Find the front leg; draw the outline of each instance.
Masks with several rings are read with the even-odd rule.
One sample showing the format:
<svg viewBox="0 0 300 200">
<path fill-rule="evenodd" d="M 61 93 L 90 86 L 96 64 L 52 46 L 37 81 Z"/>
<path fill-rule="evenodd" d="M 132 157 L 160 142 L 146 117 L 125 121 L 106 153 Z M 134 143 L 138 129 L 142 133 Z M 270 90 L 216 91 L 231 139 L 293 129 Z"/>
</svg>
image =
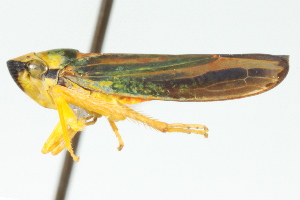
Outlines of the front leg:
<svg viewBox="0 0 300 200">
<path fill-rule="evenodd" d="M 97 121 L 97 117 L 91 115 L 89 116 L 77 116 L 66 101 L 63 96 L 61 96 L 59 92 L 52 90 L 53 101 L 54 101 L 58 111 L 60 120 L 50 136 L 43 147 L 42 153 L 47 153 L 52 152 L 53 156 L 59 153 L 65 148 L 68 150 L 73 158 L 73 160 L 77 162 L 79 159 L 79 157 L 75 155 L 71 143 L 72 138 L 76 135 L 77 132 L 81 131 L 88 125 L 92 125 Z M 98 116 L 101 117 L 101 115 Z"/>
<path fill-rule="evenodd" d="M 55 155 L 61 151 L 64 147 L 69 151 L 75 162 L 79 161 L 79 157 L 75 155 L 71 144 L 71 140 L 75 135 L 78 131 L 82 131 L 85 127 L 86 126 L 84 117 L 78 120 L 72 109 L 70 108 L 68 104 L 63 97 L 57 95 L 54 99 L 59 115 L 60 120 L 59 122 L 46 142 L 42 150 L 42 153 L 47 153 L 51 152 Z"/>
</svg>

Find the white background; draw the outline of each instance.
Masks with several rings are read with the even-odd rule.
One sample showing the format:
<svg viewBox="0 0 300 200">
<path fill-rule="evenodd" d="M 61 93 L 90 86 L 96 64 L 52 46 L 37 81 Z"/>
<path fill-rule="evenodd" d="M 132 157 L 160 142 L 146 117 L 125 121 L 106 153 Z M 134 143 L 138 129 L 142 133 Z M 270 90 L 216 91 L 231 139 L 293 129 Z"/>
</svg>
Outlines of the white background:
<svg viewBox="0 0 300 200">
<path fill-rule="evenodd" d="M 237 100 L 219 102 L 191 103 L 152 101 L 135 106 L 136 109 L 147 115 L 169 123 L 199 123 L 207 125 L 210 130 L 208 139 L 195 135 L 187 135 L 179 133 L 163 134 L 139 124 L 127 121 L 116 123 L 126 145 L 120 153 L 116 148 L 118 144 L 113 132 L 105 119 L 100 119 L 97 124 L 86 129 L 82 137 L 78 154 L 81 158 L 80 162 L 75 164 L 67 199 L 102 199 L 145 200 L 187 199 L 191 200 L 206 199 L 244 199 L 300 199 L 300 68 L 300 8 L 299 1 L 257 0 L 242 1 L 184 0 L 118 0 L 114 3 L 103 51 L 107 53 L 203 54 L 261 53 L 290 55 L 290 70 L 288 76 L 279 86 L 264 94 Z M 0 71 L 0 104 L 1 108 L 0 153 L 0 196 L 9 198 L 30 200 L 54 198 L 64 154 L 56 156 L 42 154 L 40 150 L 58 120 L 58 115 L 56 111 L 43 108 L 29 98 L 18 88 L 9 75 L 6 65 L 6 60 L 31 52 L 37 52 L 57 48 L 73 48 L 85 53 L 89 51 L 100 2 L 96 0 L 84 1 L 75 0 L 53 1 L 29 0 L 23 1 L 1 0 L 0 5 Z"/>
</svg>

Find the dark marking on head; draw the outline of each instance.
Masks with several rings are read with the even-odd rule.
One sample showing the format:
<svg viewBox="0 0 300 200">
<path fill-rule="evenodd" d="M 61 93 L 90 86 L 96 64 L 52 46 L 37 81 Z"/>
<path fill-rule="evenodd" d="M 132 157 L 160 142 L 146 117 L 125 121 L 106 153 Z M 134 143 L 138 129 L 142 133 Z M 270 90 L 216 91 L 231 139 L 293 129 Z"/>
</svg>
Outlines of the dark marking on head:
<svg viewBox="0 0 300 200">
<path fill-rule="evenodd" d="M 12 77 L 15 82 L 19 87 L 20 89 L 24 91 L 24 89 L 21 84 L 20 84 L 18 80 L 19 74 L 20 72 L 25 70 L 26 64 L 25 62 L 16 61 L 12 60 L 11 60 L 7 61 L 7 63 L 8 69 Z"/>
<path fill-rule="evenodd" d="M 57 77 L 58 71 L 61 69 L 49 69 L 45 75 L 45 78 L 56 79 Z"/>
</svg>

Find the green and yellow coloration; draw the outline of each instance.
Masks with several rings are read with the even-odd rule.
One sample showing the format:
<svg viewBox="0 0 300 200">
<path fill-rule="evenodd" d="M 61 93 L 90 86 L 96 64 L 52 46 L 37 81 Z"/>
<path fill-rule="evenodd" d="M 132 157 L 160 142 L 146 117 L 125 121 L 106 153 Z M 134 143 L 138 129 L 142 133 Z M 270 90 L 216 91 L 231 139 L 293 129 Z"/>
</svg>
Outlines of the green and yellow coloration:
<svg viewBox="0 0 300 200">
<path fill-rule="evenodd" d="M 9 70 L 14 80 L 23 91 L 42 106 L 58 110 L 60 118 L 59 122 L 43 147 L 42 152 L 56 155 L 65 148 L 69 151 L 75 162 L 80 158 L 75 156 L 71 144 L 71 140 L 78 131 L 82 131 L 86 126 L 94 124 L 99 117 L 106 116 L 119 141 L 119 150 L 121 150 L 124 144 L 116 126 L 115 122 L 129 118 L 143 123 L 162 132 L 177 132 L 203 134 L 206 138 L 208 129 L 204 125 L 196 124 L 169 124 L 146 117 L 123 104 L 134 104 L 150 100 L 185 101 L 215 101 L 233 99 L 259 94 L 276 86 L 284 79 L 288 71 L 288 56 L 277 56 L 261 54 L 211 55 L 164 55 L 130 54 L 100 54 L 96 53 L 84 54 L 72 49 L 58 49 L 37 53 L 30 53 L 7 62 Z"/>
</svg>

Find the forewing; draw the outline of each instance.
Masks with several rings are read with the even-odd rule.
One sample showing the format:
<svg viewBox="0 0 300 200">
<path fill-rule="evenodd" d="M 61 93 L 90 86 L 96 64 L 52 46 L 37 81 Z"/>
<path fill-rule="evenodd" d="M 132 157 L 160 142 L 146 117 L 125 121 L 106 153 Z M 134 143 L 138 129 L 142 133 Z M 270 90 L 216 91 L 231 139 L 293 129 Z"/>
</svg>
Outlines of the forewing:
<svg viewBox="0 0 300 200">
<path fill-rule="evenodd" d="M 261 93 L 274 87 L 283 80 L 288 71 L 288 56 L 277 56 L 261 54 L 214 55 L 159 55 L 137 54 L 99 54 L 88 57 L 79 58 L 73 61 L 61 71 L 60 77 L 71 81 L 88 90 L 102 92 L 107 94 L 153 100 L 194 101 L 213 101 L 240 98 Z"/>
</svg>

